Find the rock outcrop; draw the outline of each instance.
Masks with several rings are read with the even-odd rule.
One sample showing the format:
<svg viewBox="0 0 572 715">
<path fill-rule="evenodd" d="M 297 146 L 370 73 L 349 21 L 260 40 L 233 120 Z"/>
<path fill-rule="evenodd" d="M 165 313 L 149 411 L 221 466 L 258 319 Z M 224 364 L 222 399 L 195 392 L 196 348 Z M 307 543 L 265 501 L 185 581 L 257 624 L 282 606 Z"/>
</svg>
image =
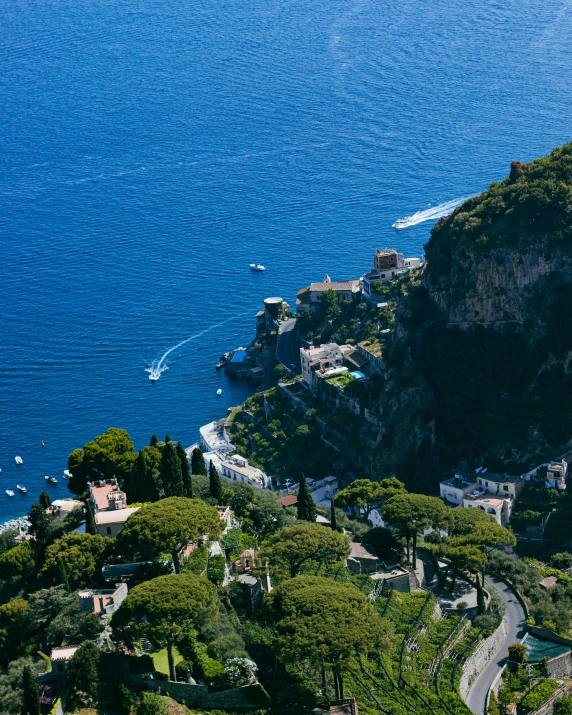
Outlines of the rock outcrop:
<svg viewBox="0 0 572 715">
<path fill-rule="evenodd" d="M 572 144 L 567 144 L 546 157 L 525 165 L 515 162 L 507 179 L 467 202 L 435 226 L 426 248 L 427 262 L 419 284 L 413 288 L 400 306 L 380 410 L 384 417 L 384 434 L 377 450 L 375 476 L 395 472 L 411 486 L 432 491 L 439 475 L 464 462 L 470 467 L 485 463 L 492 468 L 517 473 L 547 457 L 554 457 L 572 437 Z"/>
</svg>

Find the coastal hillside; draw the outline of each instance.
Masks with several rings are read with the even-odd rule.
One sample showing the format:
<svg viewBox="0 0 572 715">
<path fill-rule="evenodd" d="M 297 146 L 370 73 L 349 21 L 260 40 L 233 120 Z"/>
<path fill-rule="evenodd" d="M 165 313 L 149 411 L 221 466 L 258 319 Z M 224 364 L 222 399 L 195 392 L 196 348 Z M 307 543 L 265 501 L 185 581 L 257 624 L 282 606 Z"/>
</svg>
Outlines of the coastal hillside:
<svg viewBox="0 0 572 715">
<path fill-rule="evenodd" d="M 426 247 L 426 265 L 419 284 L 411 290 L 399 306 L 380 410 L 384 418 L 384 435 L 377 449 L 377 476 L 397 471 L 408 483 L 426 490 L 443 470 L 454 466 L 488 464 L 489 468 L 518 473 L 567 444 L 572 433 L 572 142 L 528 164 L 513 161 L 508 178 L 466 202 L 435 226 Z"/>
</svg>

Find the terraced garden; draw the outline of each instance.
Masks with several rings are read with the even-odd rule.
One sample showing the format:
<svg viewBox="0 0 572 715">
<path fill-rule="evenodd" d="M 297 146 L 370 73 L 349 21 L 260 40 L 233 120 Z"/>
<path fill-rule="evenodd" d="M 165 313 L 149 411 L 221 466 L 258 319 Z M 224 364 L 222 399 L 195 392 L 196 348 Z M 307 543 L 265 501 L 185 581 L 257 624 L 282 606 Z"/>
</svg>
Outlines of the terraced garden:
<svg viewBox="0 0 572 715">
<path fill-rule="evenodd" d="M 346 676 L 346 696 L 357 697 L 360 713 L 387 713 L 393 715 L 415 715 L 420 712 L 435 715 L 469 715 L 469 711 L 458 694 L 457 690 L 462 671 L 462 663 L 473 652 L 478 634 L 466 620 L 456 613 L 444 614 L 438 609 L 434 595 L 425 592 L 401 593 L 390 591 L 377 595 L 375 607 L 381 615 L 392 622 L 395 632 L 394 644 L 390 651 L 381 653 L 368 660 L 362 658 Z"/>
</svg>

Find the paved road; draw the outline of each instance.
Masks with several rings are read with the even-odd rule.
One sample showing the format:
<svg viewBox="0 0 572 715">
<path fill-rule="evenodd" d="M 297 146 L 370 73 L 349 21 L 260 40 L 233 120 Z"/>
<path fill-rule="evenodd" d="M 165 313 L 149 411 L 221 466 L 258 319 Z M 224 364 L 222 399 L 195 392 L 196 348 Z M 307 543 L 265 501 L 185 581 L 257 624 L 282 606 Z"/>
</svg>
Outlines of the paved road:
<svg viewBox="0 0 572 715">
<path fill-rule="evenodd" d="M 503 665 L 503 661 L 508 655 L 508 647 L 512 644 L 519 641 L 525 634 L 525 616 L 522 607 L 513 593 L 506 584 L 492 576 L 487 576 L 486 581 L 497 588 L 502 599 L 506 605 L 506 619 L 507 635 L 501 647 L 474 683 L 470 691 L 466 702 L 470 710 L 477 715 L 484 715 L 486 698 L 490 686 Z"/>
<path fill-rule="evenodd" d="M 291 364 L 295 365 L 295 372 L 300 372 L 300 357 L 294 330 L 296 323 L 296 318 L 292 318 L 283 322 L 280 326 L 278 331 L 277 348 L 277 358 L 281 364 L 290 370 L 292 370 Z"/>
</svg>

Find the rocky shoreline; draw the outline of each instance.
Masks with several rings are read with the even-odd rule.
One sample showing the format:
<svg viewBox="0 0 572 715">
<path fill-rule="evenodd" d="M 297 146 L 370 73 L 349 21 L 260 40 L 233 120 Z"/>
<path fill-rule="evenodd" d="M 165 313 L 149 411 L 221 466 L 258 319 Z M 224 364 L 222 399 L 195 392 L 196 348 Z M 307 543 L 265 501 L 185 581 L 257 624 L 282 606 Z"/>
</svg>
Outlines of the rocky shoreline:
<svg viewBox="0 0 572 715">
<path fill-rule="evenodd" d="M 9 520 L 1 524 L 0 525 L 0 534 L 6 531 L 13 529 L 17 530 L 22 536 L 27 533 L 30 526 L 30 521 L 29 523 L 28 517 L 24 516 Z"/>
</svg>

